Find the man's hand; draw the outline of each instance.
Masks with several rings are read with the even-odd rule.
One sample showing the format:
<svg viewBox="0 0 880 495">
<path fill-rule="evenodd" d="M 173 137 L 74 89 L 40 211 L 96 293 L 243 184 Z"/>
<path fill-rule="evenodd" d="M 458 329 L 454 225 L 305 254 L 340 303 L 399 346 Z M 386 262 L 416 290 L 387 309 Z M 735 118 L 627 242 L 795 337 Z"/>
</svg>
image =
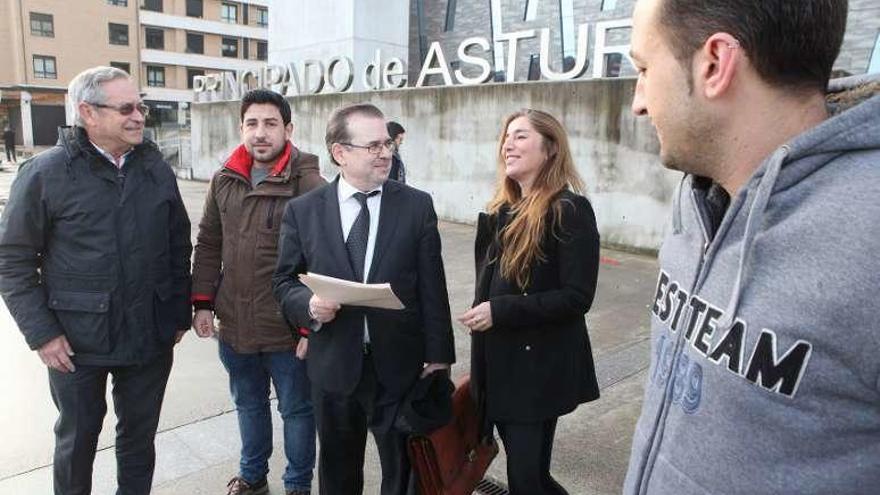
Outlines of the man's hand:
<svg viewBox="0 0 880 495">
<path fill-rule="evenodd" d="M 446 363 L 426 363 L 426 364 L 419 378 L 423 378 L 433 372 L 439 370 L 449 370 L 450 365 Z"/>
<path fill-rule="evenodd" d="M 308 350 L 308 338 L 300 338 L 296 346 L 295 352 L 296 358 L 302 360 L 306 359 Z"/>
<path fill-rule="evenodd" d="M 195 310 L 192 327 L 200 338 L 206 338 L 212 336 L 215 330 L 214 323 L 214 318 L 213 311 L 206 309 Z"/>
<path fill-rule="evenodd" d="M 466 326 L 472 331 L 485 331 L 491 328 L 493 324 L 492 319 L 492 315 L 490 303 L 486 301 L 467 311 L 457 318 L 459 322 Z"/>
<path fill-rule="evenodd" d="M 188 330 L 189 329 L 185 329 L 183 330 L 179 330 L 176 332 L 174 344 L 177 345 L 182 339 L 185 334 Z"/>
<path fill-rule="evenodd" d="M 62 373 L 75 372 L 75 367 L 70 358 L 74 353 L 68 341 L 64 335 L 60 335 L 42 345 L 37 351 L 41 359 L 45 365 Z"/>
<path fill-rule="evenodd" d="M 338 303 L 331 301 L 327 301 L 323 300 L 316 295 L 313 295 L 309 302 L 309 316 L 315 320 L 323 324 L 332 321 L 335 317 L 337 312 L 341 307 Z"/>
</svg>

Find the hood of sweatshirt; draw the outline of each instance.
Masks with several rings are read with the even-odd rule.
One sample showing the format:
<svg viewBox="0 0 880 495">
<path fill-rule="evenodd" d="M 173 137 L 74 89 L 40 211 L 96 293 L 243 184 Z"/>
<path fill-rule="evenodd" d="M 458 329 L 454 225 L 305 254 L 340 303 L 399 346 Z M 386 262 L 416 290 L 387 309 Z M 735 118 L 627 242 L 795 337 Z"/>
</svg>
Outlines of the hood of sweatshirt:
<svg viewBox="0 0 880 495">
<path fill-rule="evenodd" d="M 632 456 L 623 492 L 627 494 L 674 493 L 682 495 L 716 493 L 778 494 L 873 493 L 880 484 L 880 302 L 880 147 L 880 76 L 832 81 L 827 99 L 830 118 L 785 143 L 767 157 L 746 184 L 733 197 L 714 235 L 709 235 L 706 207 L 692 176 L 685 176 L 673 199 L 672 228 L 659 253 L 660 272 L 651 309 L 652 352 L 642 411 L 633 440 Z"/>
</svg>

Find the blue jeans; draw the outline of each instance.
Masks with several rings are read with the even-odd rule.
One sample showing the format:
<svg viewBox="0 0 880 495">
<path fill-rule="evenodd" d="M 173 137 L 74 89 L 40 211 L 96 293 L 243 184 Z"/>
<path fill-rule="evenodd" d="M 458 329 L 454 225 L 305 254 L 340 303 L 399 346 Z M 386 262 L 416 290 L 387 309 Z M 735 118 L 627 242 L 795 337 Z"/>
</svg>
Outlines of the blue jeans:
<svg viewBox="0 0 880 495">
<path fill-rule="evenodd" d="M 236 407 L 242 445 L 239 475 L 252 485 L 265 478 L 269 470 L 268 462 L 273 450 L 270 402 L 270 380 L 274 385 L 278 401 L 277 408 L 283 420 L 284 444 L 287 466 L 282 478 L 287 491 L 310 489 L 315 461 L 315 439 L 316 433 L 305 362 L 296 358 L 293 351 L 240 354 L 221 341 L 219 345 L 220 358 L 229 375 L 230 391 Z"/>
</svg>

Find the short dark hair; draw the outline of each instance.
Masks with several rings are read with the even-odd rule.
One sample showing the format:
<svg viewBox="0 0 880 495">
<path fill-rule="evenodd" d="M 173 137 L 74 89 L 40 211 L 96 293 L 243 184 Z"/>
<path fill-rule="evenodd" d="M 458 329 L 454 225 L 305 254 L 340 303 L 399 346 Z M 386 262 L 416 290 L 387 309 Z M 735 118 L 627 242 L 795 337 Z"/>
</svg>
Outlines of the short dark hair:
<svg viewBox="0 0 880 495">
<path fill-rule="evenodd" d="M 385 120 L 384 114 L 374 105 L 367 103 L 359 103 L 345 106 L 338 108 L 332 113 L 327 125 L 325 136 L 325 143 L 331 160 L 334 164 L 339 165 L 335 160 L 332 153 L 332 145 L 335 143 L 344 143 L 349 142 L 351 138 L 348 127 L 348 121 L 351 116 L 356 115 L 379 118 Z"/>
<path fill-rule="evenodd" d="M 845 31 L 848 6 L 847 0 L 662 0 L 658 19 L 668 35 L 669 44 L 675 56 L 688 69 L 694 54 L 713 33 L 725 32 L 736 38 L 759 75 L 770 84 L 796 89 L 825 90 L 834 63 L 838 55 Z"/>
<path fill-rule="evenodd" d="M 395 139 L 397 136 L 406 132 L 402 125 L 395 121 L 389 121 L 386 125 L 387 130 L 391 139 Z"/>
<path fill-rule="evenodd" d="M 240 119 L 243 123 L 245 113 L 252 104 L 271 104 L 277 107 L 281 115 L 284 125 L 291 123 L 291 109 L 289 103 L 279 93 L 266 89 L 261 88 L 248 91 L 242 98 L 240 109 Z"/>
</svg>

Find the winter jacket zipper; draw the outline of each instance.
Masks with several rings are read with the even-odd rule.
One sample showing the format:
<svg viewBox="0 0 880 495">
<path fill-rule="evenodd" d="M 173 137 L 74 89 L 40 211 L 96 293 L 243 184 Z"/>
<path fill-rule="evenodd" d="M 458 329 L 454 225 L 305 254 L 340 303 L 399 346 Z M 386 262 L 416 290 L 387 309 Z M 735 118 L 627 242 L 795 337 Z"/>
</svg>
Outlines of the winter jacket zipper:
<svg viewBox="0 0 880 495">
<path fill-rule="evenodd" d="M 269 204 L 267 217 L 266 222 L 266 227 L 269 231 L 272 229 L 275 210 L 276 208 L 277 201 L 274 197 Z"/>
<path fill-rule="evenodd" d="M 675 374 L 686 340 L 684 330 L 680 331 L 672 328 L 676 338 L 671 361 L 665 383 L 662 402 L 655 421 L 654 436 L 651 440 L 645 464 L 641 472 L 641 478 L 638 485 L 640 494 L 646 494 L 649 482 L 665 431 L 666 418 L 672 405 Z M 697 222 L 700 226 L 703 242 L 700 248 L 700 255 L 695 272 L 694 277 L 689 293 L 693 295 L 702 283 L 703 275 L 706 259 L 712 243 L 706 225 L 706 217 L 692 187 L 689 193 L 698 218 Z M 681 321 L 685 322 L 685 327 L 692 316 L 693 308 L 688 305 Z"/>
</svg>

